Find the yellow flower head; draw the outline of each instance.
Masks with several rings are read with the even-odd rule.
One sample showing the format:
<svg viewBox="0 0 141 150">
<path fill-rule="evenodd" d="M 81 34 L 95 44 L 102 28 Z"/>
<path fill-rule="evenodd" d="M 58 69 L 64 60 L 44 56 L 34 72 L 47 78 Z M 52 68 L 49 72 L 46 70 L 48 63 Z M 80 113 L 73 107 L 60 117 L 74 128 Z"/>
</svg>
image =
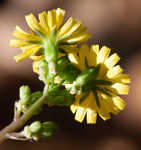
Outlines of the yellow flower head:
<svg viewBox="0 0 141 150">
<path fill-rule="evenodd" d="M 130 78 L 127 74 L 123 74 L 123 69 L 118 65 L 117 64 L 120 59 L 118 55 L 115 53 L 110 56 L 109 57 L 110 51 L 109 47 L 103 46 L 100 50 L 98 45 L 92 45 L 90 48 L 86 45 L 82 45 L 79 51 L 77 52 L 69 53 L 68 56 L 71 62 L 77 66 L 81 71 L 83 71 L 88 67 L 95 67 L 100 66 L 100 67 L 96 80 L 90 83 L 93 85 L 92 87 L 83 99 L 83 101 L 81 101 L 83 95 L 83 91 L 81 94 L 76 94 L 74 104 L 71 105 L 71 111 L 76 114 L 75 115 L 75 119 L 80 122 L 84 121 L 83 120 L 86 115 L 88 125 L 89 124 L 96 124 L 97 114 L 104 120 L 110 119 L 111 115 L 109 114 L 114 114 L 114 115 L 118 114 L 121 110 L 123 110 L 126 104 L 118 95 L 119 94 L 128 94 L 129 89 L 129 85 L 125 85 L 130 82 Z"/>
<path fill-rule="evenodd" d="M 58 8 L 56 10 L 54 9 L 47 12 L 45 11 L 42 12 L 38 14 L 39 22 L 36 18 L 32 13 L 26 16 L 25 17 L 27 23 L 31 30 L 30 34 L 24 31 L 18 26 L 16 26 L 16 28 L 13 33 L 14 34 L 12 35 L 21 40 L 11 40 L 10 42 L 10 46 L 18 48 L 21 48 L 22 52 L 22 53 L 14 57 L 14 59 L 18 62 L 28 57 L 33 56 L 37 56 L 32 58 L 34 59 L 34 58 L 39 60 L 44 57 L 44 49 L 48 47 L 48 44 L 53 44 L 61 49 L 65 50 L 66 52 L 70 51 L 75 50 L 76 44 L 78 43 L 87 41 L 90 36 L 87 32 L 87 28 L 83 25 L 83 23 L 71 17 L 70 17 L 64 25 L 62 25 L 64 18 L 65 14 L 65 10 Z M 40 56 L 39 57 L 39 58 L 36 57 Z"/>
</svg>

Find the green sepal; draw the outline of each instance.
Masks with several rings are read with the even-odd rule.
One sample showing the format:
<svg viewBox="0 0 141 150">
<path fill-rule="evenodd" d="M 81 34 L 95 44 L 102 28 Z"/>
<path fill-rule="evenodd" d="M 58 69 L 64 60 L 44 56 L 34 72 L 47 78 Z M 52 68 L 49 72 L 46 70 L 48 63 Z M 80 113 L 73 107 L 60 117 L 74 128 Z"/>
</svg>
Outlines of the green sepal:
<svg viewBox="0 0 141 150">
<path fill-rule="evenodd" d="M 95 80 L 93 83 L 96 85 L 112 85 L 113 83 L 111 81 L 103 80 Z"/>
<path fill-rule="evenodd" d="M 111 97 L 112 95 L 111 96 L 112 93 L 113 92 L 106 88 L 96 87 L 95 87 L 95 89 Z"/>
<path fill-rule="evenodd" d="M 83 86 L 94 80 L 96 80 L 97 77 L 99 72 L 100 66 L 99 65 L 95 67 L 90 67 L 85 70 L 77 77 L 76 82 L 76 87 L 78 87 L 78 88 Z"/>
<path fill-rule="evenodd" d="M 79 101 L 80 104 L 86 99 L 89 94 L 89 92 L 86 92 L 82 94 Z"/>
<path fill-rule="evenodd" d="M 24 85 L 20 87 L 19 90 L 19 97 L 22 104 L 24 104 L 28 103 L 28 102 L 30 99 L 31 92 L 29 86 L 25 85 Z"/>
<path fill-rule="evenodd" d="M 100 108 L 100 103 L 98 94 L 96 90 L 93 90 L 93 91 L 95 98 L 97 106 Z"/>
<path fill-rule="evenodd" d="M 80 72 L 80 70 L 79 70 L 72 64 L 71 64 L 66 56 L 62 57 L 57 61 L 57 66 L 58 74 L 61 79 L 65 81 L 65 83 L 71 83 L 76 79 Z"/>
</svg>

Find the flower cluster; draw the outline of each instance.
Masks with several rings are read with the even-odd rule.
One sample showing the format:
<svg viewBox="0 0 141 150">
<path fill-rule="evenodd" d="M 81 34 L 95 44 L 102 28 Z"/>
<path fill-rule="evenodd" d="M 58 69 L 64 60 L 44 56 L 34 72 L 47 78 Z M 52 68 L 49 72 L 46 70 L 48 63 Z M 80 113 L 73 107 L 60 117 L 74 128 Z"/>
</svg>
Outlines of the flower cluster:
<svg viewBox="0 0 141 150">
<path fill-rule="evenodd" d="M 11 40 L 10 45 L 21 49 L 23 52 L 13 58 L 18 62 L 30 57 L 33 61 L 33 68 L 34 72 L 38 73 L 40 79 L 46 84 L 50 85 L 49 89 L 50 95 L 46 101 L 47 105 L 70 106 L 72 112 L 75 113 L 75 119 L 80 122 L 82 122 L 86 116 L 88 124 L 95 124 L 97 119 L 97 114 L 104 120 L 110 119 L 111 114 L 117 115 L 121 110 L 123 110 L 126 104 L 118 95 L 124 94 L 128 94 L 129 88 L 127 84 L 131 81 L 128 74 L 123 74 L 123 69 L 117 64 L 121 58 L 115 53 L 109 56 L 111 49 L 105 46 L 99 48 L 99 45 L 93 45 L 89 47 L 85 44 L 79 45 L 85 42 L 90 38 L 90 34 L 87 32 L 87 28 L 83 24 L 83 23 L 71 17 L 63 24 L 65 13 L 63 9 L 57 8 L 59 9 L 54 9 L 47 12 L 45 10 L 38 15 L 39 21 L 38 21 L 33 14 L 30 14 L 25 17 L 27 23 L 31 30 L 29 34 L 21 29 L 18 25 L 12 34 L 21 40 Z M 30 97 L 24 97 L 24 93 L 22 102 L 29 101 Z M 66 99 L 70 99 L 69 101 Z"/>
<path fill-rule="evenodd" d="M 129 76 L 127 74 L 123 74 L 123 69 L 118 65 L 116 65 L 120 59 L 118 55 L 115 53 L 110 56 L 109 57 L 110 51 L 109 47 L 103 46 L 99 51 L 99 46 L 97 45 L 92 45 L 90 48 L 86 45 L 82 45 L 78 53 L 77 52 L 71 53 L 69 53 L 69 57 L 70 61 L 74 64 L 83 72 L 89 68 L 92 70 L 93 67 L 95 69 L 92 73 L 92 79 L 89 75 L 89 80 L 85 80 L 82 84 L 83 80 L 84 73 L 82 74 L 81 81 L 79 76 L 74 83 L 74 87 L 78 87 L 78 91 L 81 87 L 81 92 L 75 95 L 75 103 L 71 105 L 71 112 L 76 113 L 74 118 L 80 122 L 82 122 L 86 114 L 87 118 L 87 123 L 96 123 L 97 116 L 97 112 L 103 120 L 106 120 L 110 118 L 110 113 L 114 114 L 118 114 L 120 110 L 123 110 L 126 104 L 125 103 L 118 95 L 119 94 L 128 94 L 129 89 L 129 85 L 125 85 L 130 82 Z M 89 73 L 88 71 L 87 74 Z"/>
</svg>

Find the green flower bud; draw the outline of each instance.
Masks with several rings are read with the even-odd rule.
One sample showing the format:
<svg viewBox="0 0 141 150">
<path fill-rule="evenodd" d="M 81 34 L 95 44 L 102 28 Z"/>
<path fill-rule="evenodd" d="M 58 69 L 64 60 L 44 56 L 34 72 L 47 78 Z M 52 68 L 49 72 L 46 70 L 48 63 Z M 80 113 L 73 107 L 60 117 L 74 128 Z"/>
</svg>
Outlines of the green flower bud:
<svg viewBox="0 0 141 150">
<path fill-rule="evenodd" d="M 29 101 L 30 97 L 30 93 L 31 95 L 29 86 L 24 85 L 20 87 L 19 92 L 19 96 L 22 104 L 25 104 Z"/>
<path fill-rule="evenodd" d="M 39 132 L 40 128 L 41 130 L 42 124 L 38 121 L 33 122 L 30 126 L 29 125 L 30 130 L 32 133 L 36 133 Z"/>
<path fill-rule="evenodd" d="M 42 127 L 39 134 L 41 138 L 42 137 L 49 137 L 53 136 L 57 129 L 57 125 L 54 123 L 49 121 L 47 122 L 42 123 Z"/>
<path fill-rule="evenodd" d="M 28 139 L 31 139 L 32 135 L 31 131 L 30 130 L 29 126 L 25 126 L 23 131 L 20 133 Z"/>
<path fill-rule="evenodd" d="M 42 92 L 38 91 L 36 92 L 35 92 L 29 95 L 31 96 L 29 98 L 27 102 L 26 100 L 26 104 L 24 101 L 24 104 L 22 100 L 20 100 L 18 104 L 17 102 L 18 105 L 16 105 L 18 111 L 24 112 L 25 113 L 38 99 L 42 96 Z M 34 115 L 38 114 L 40 112 L 41 108 L 38 108 L 34 113 Z"/>
<path fill-rule="evenodd" d="M 34 122 L 30 125 L 25 126 L 23 131 L 20 132 L 20 136 L 21 134 L 23 138 L 24 137 L 28 139 L 32 139 L 36 141 L 40 138 L 50 137 L 53 136 L 57 129 L 57 125 L 55 123 L 48 121 L 50 122 L 46 122 L 42 123 L 40 121 L 36 121 Z"/>
</svg>

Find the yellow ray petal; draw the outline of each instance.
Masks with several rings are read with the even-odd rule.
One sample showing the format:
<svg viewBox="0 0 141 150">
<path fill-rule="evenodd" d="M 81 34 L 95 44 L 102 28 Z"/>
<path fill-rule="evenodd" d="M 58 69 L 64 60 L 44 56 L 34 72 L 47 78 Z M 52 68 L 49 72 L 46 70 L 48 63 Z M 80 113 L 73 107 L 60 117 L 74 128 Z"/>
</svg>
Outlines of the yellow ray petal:
<svg viewBox="0 0 141 150">
<path fill-rule="evenodd" d="M 48 24 L 51 30 L 56 24 L 56 10 L 54 9 L 49 11 L 48 12 Z"/>
<path fill-rule="evenodd" d="M 89 54 L 89 47 L 85 44 L 83 45 L 82 45 L 79 51 L 80 64 L 81 63 L 85 68 L 85 66 L 86 62 L 85 64 L 86 58 Z"/>
<path fill-rule="evenodd" d="M 13 36 L 15 36 L 17 38 L 29 41 L 41 41 L 41 38 L 38 36 L 34 34 L 30 34 L 25 32 L 18 26 L 16 26 L 16 28 L 13 32 Z"/>
<path fill-rule="evenodd" d="M 98 65 L 100 63 L 104 63 L 104 62 L 108 57 L 110 53 L 110 48 L 109 48 L 105 46 L 103 46 L 100 50 L 98 54 L 97 61 Z"/>
<path fill-rule="evenodd" d="M 78 108 L 75 115 L 75 120 L 80 121 L 78 122 L 82 122 L 84 119 L 86 113 L 86 109 L 82 108 L 83 107 L 78 107 Z"/>
<path fill-rule="evenodd" d="M 87 109 L 87 124 L 95 124 L 97 119 L 97 112 L 91 109 Z"/>
<path fill-rule="evenodd" d="M 72 104 L 70 107 L 70 108 L 73 114 L 74 113 L 75 113 L 78 108 L 79 107 Z"/>
<path fill-rule="evenodd" d="M 34 72 L 37 73 L 38 73 L 38 68 L 39 70 L 38 66 L 40 61 L 34 61 L 32 65 L 33 69 Z"/>
<path fill-rule="evenodd" d="M 96 66 L 97 58 L 97 48 L 99 51 L 99 49 L 98 45 L 93 46 L 95 45 L 91 46 L 89 54 L 87 57 L 88 65 L 91 66 Z"/>
<path fill-rule="evenodd" d="M 125 108 L 126 104 L 126 102 L 122 100 L 119 96 L 115 96 L 117 97 L 113 97 L 113 102 L 115 105 L 119 110 L 123 110 Z"/>
<path fill-rule="evenodd" d="M 31 45 L 31 43 L 29 43 L 23 40 L 16 40 L 12 39 L 14 40 L 10 40 L 10 46 L 13 47 L 18 48 Z"/>
<path fill-rule="evenodd" d="M 56 24 L 58 29 L 62 24 L 64 19 L 65 14 L 65 10 L 58 8 L 57 7 L 56 14 Z"/>
<path fill-rule="evenodd" d="M 84 26 L 82 22 L 76 20 L 76 24 L 80 24 L 76 31 L 74 32 L 74 36 L 76 36 L 80 34 L 85 33 L 88 29 L 88 28 Z"/>
<path fill-rule="evenodd" d="M 32 30 L 37 32 L 41 32 L 45 34 L 47 33 L 45 31 L 38 22 L 35 16 L 31 13 L 32 14 L 30 14 L 26 16 L 25 17 L 26 21 L 28 25 Z"/>
<path fill-rule="evenodd" d="M 41 56 L 30 56 L 31 59 L 35 61 L 44 60 L 45 58 L 45 56 L 43 55 L 39 55 Z"/>
<path fill-rule="evenodd" d="M 79 103 L 80 95 L 76 95 L 75 97 L 75 101 L 70 107 L 71 111 L 74 113 L 75 113 L 79 106 Z"/>
<path fill-rule="evenodd" d="M 44 11 L 38 15 L 39 17 L 40 24 L 49 35 L 49 30 L 48 21 L 48 17 L 46 12 Z"/>
<path fill-rule="evenodd" d="M 78 68 L 81 70 L 84 70 L 85 68 L 85 67 L 81 62 L 77 54 L 78 53 L 69 53 L 68 56 L 69 60 Z"/>
<path fill-rule="evenodd" d="M 68 32 L 74 24 L 75 21 L 74 18 L 70 17 L 67 21 L 61 28 L 58 32 L 57 36 L 59 37 L 62 36 Z"/>
<path fill-rule="evenodd" d="M 92 49 L 96 54 L 97 56 L 99 52 L 99 45 L 92 45 L 91 47 Z"/>
<path fill-rule="evenodd" d="M 120 58 L 115 52 L 114 54 L 113 54 L 107 59 L 106 59 L 105 63 L 108 68 L 112 68 L 114 66 L 119 62 Z"/>
<path fill-rule="evenodd" d="M 110 119 L 111 117 L 111 116 L 105 106 L 105 104 L 103 100 L 104 99 L 100 99 L 100 108 L 98 108 L 98 111 L 99 115 L 104 121 Z"/>
<path fill-rule="evenodd" d="M 35 46 L 31 47 L 27 49 L 24 51 L 22 51 L 24 52 L 14 57 L 15 61 L 17 62 L 21 61 L 30 56 L 36 53 L 40 48 L 39 46 Z"/>
<path fill-rule="evenodd" d="M 119 94 L 123 94 L 127 95 L 129 91 L 129 86 L 121 83 L 116 83 L 111 86 L 115 89 L 116 89 L 116 90 Z"/>
<path fill-rule="evenodd" d="M 103 99 L 105 102 L 105 106 L 107 107 L 108 111 L 109 112 L 114 113 L 112 114 L 117 115 L 118 114 L 120 110 L 114 105 L 113 100 L 112 98 L 104 94 L 101 94 L 103 98 Z"/>
<path fill-rule="evenodd" d="M 60 48 L 64 50 L 68 53 L 78 52 L 78 48 L 76 46 L 78 45 L 60 45 Z"/>
<path fill-rule="evenodd" d="M 118 65 L 112 68 L 108 71 L 106 76 L 109 78 L 113 78 L 122 73 L 123 72 L 122 68 Z"/>
<path fill-rule="evenodd" d="M 115 82 L 124 83 L 130 83 L 130 78 L 128 74 L 120 74 L 114 78 L 111 79 Z"/>
<path fill-rule="evenodd" d="M 77 21 L 75 21 L 73 27 L 72 25 L 72 29 L 71 27 L 66 34 L 63 36 L 69 37 L 67 36 L 75 35 L 77 34 L 73 34 L 77 31 L 78 31 L 78 30 L 80 27 L 81 26 L 81 22 Z"/>
<path fill-rule="evenodd" d="M 84 34 L 81 34 L 75 37 L 74 35 L 74 38 L 71 38 L 67 40 L 64 41 L 71 44 L 75 43 L 87 41 L 90 37 L 90 34 L 86 33 L 82 33 Z"/>
<path fill-rule="evenodd" d="M 69 59 L 73 64 L 78 65 L 79 61 L 79 56 L 78 58 L 77 53 L 73 52 L 75 53 L 69 53 L 68 56 Z"/>
</svg>

